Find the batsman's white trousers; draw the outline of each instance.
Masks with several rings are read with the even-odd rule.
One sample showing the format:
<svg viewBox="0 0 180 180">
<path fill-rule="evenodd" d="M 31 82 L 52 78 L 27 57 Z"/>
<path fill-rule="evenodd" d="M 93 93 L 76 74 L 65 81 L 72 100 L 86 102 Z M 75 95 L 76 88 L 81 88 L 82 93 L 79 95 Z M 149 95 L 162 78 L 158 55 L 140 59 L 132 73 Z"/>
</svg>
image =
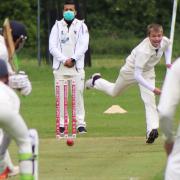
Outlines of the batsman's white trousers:
<svg viewBox="0 0 180 180">
<path fill-rule="evenodd" d="M 101 78 L 96 80 L 95 83 L 94 88 L 104 92 L 109 95 L 113 97 L 120 95 L 126 88 L 133 84 L 137 83 L 137 82 L 134 77 L 134 72 L 130 72 L 125 70 L 122 68 L 120 71 L 119 75 L 115 83 L 112 83 L 106 80 Z M 138 84 L 140 89 L 141 97 L 144 103 L 145 108 L 146 116 L 147 134 L 148 133 L 153 129 L 157 129 L 159 126 L 159 119 L 156 106 L 156 102 L 154 93 L 139 84 Z M 155 84 L 155 77 L 153 71 L 148 71 L 143 74 L 144 78 L 151 84 L 154 86 Z"/>
<path fill-rule="evenodd" d="M 13 111 L 12 108 L 8 108 L 8 105 L 10 104 L 1 104 L 0 102 L 0 126 L 3 130 L 3 135 L 2 142 L 0 146 L 0 165 L 3 171 L 3 164 L 4 166 L 8 163 L 4 162 L 6 161 L 6 157 L 7 149 L 10 143 L 12 137 L 15 141 L 19 148 L 19 154 L 32 154 L 32 151 L 31 144 L 27 127 L 19 113 L 17 111 Z M 25 173 L 33 171 L 32 170 L 32 161 L 26 162 L 25 161 L 20 163 L 20 169 L 21 173 Z"/>
<path fill-rule="evenodd" d="M 76 89 L 76 112 L 77 128 L 81 126 L 84 127 L 86 127 L 85 116 L 84 99 L 83 95 L 84 89 L 85 71 L 83 70 L 78 70 L 78 71 L 77 75 L 62 75 L 58 72 L 60 71 L 54 71 L 55 85 L 55 94 L 57 93 L 56 90 L 56 85 L 57 81 L 60 82 L 60 95 L 59 93 L 60 99 L 60 126 L 63 127 L 64 127 L 64 91 L 63 86 L 64 88 L 64 81 L 62 80 L 66 80 L 71 79 L 75 81 Z M 71 99 L 69 98 L 70 100 L 68 104 L 71 106 Z M 69 91 L 71 88 L 71 84 L 69 84 Z M 70 83 L 72 82 L 70 81 L 69 81 Z"/>
<path fill-rule="evenodd" d="M 5 161 L 6 165 L 4 166 L 8 167 L 12 172 L 14 167 L 14 166 L 11 160 L 8 150 L 6 150 L 5 158 L 6 160 Z M 4 134 L 2 129 L 0 129 L 0 144 L 2 144 L 2 142 Z"/>
</svg>

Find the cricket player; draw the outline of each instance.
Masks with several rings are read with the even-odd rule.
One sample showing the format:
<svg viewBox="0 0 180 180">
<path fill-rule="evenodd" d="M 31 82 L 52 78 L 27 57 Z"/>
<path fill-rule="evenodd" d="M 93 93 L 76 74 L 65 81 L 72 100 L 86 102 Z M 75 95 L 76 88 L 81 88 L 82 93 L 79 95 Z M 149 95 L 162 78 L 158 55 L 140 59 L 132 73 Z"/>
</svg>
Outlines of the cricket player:
<svg viewBox="0 0 180 180">
<path fill-rule="evenodd" d="M 146 143 L 153 143 L 158 136 L 159 119 L 157 111 L 155 99 L 155 95 L 160 95 L 161 90 L 155 86 L 155 74 L 154 67 L 160 60 L 165 51 L 166 66 L 170 68 L 170 41 L 167 37 L 163 36 L 163 29 L 161 25 L 157 24 L 150 24 L 147 28 L 147 37 L 139 44 L 133 49 L 130 55 L 126 58 L 126 62 L 124 66 L 120 70 L 119 75 L 115 83 L 112 83 L 102 78 L 99 73 L 94 74 L 90 79 L 86 81 L 86 88 L 94 88 L 98 90 L 102 91 L 109 95 L 114 97 L 119 95 L 128 87 L 133 84 L 137 83 L 140 89 L 141 97 L 144 103 L 146 115 L 146 126 L 147 124 L 146 133 L 146 139 L 147 137 Z"/>
<path fill-rule="evenodd" d="M 20 176 L 20 180 L 33 180 L 33 159 L 31 141 L 27 127 L 23 119 L 19 113 L 20 103 L 20 101 L 18 97 L 14 91 L 8 86 L 8 81 L 9 73 L 7 67 L 7 66 L 4 60 L 0 60 L 0 126 L 3 130 L 3 136 L 2 141 L 0 145 L 0 172 L 1 176 L 0 179 L 4 179 L 8 178 L 8 175 L 10 171 L 9 167 L 7 164 L 7 156 L 6 158 L 7 149 L 10 143 L 11 139 L 14 139 L 19 148 L 19 158 Z"/>
<path fill-rule="evenodd" d="M 167 75 L 163 86 L 159 104 L 158 108 L 160 117 L 160 126 L 164 135 L 165 139 L 165 146 L 164 146 L 168 156 L 167 165 L 165 175 L 165 180 L 179 180 L 180 178 L 180 153 L 179 155 L 180 149 L 180 125 L 177 131 L 177 135 L 178 136 L 174 137 L 173 128 L 173 119 L 175 114 L 176 108 L 180 100 L 180 58 L 178 58 L 173 64 Z"/>
<path fill-rule="evenodd" d="M 30 94 L 32 89 L 31 82 L 30 82 L 28 77 L 24 72 L 22 73 L 15 72 L 15 69 L 13 69 L 12 64 L 9 63 L 12 62 L 12 57 L 15 52 L 20 50 L 23 46 L 27 37 L 26 29 L 24 25 L 22 23 L 15 21 L 11 21 L 7 20 L 6 23 L 3 28 L 3 33 L 0 37 L 0 59 L 4 60 L 6 63 L 8 68 L 9 78 L 9 86 L 14 89 L 17 89 L 21 94 L 26 96 Z M 7 162 L 6 160 L 7 165 L 9 168 L 9 176 L 13 176 L 19 173 L 19 167 L 17 166 L 13 166 L 8 151 L 6 153 Z M 0 129 L 0 145 L 3 137 L 3 133 Z M 14 48 L 14 52 L 9 50 L 11 46 L 13 50 Z M 8 34 L 6 31 L 9 30 L 11 33 Z M 12 42 L 10 41 L 12 38 Z M 0 176 L 1 178 L 1 173 Z"/>
<path fill-rule="evenodd" d="M 58 95 L 60 98 L 60 132 L 62 136 L 64 132 L 64 110 L 63 106 L 64 102 L 63 80 L 72 79 L 75 81 L 76 87 L 76 113 L 77 127 L 77 131 L 82 134 L 87 132 L 86 128 L 85 115 L 84 101 L 83 97 L 84 85 L 85 74 L 84 67 L 84 62 L 85 52 L 87 51 L 89 42 L 89 35 L 87 27 L 84 22 L 75 18 L 77 12 L 75 6 L 74 2 L 71 0 L 67 0 L 64 5 L 63 13 L 63 17 L 60 21 L 56 21 L 51 31 L 49 39 L 49 50 L 53 57 L 53 72 L 55 80 L 55 85 L 60 81 L 60 95 Z"/>
<path fill-rule="evenodd" d="M 5 33 L 6 29 L 6 24 L 3 28 L 3 35 L 0 35 L 0 49 L 1 49 L 0 53 L 0 57 L 3 61 L 4 59 L 7 64 L 8 70 L 10 76 L 9 79 L 9 84 L 11 88 L 19 90 L 21 94 L 26 96 L 30 94 L 32 89 L 31 83 L 28 78 L 27 74 L 21 71 L 22 72 L 16 72 L 14 68 L 13 70 L 12 63 L 9 62 L 12 62 L 13 55 L 21 49 L 22 49 L 26 39 L 27 39 L 27 34 L 25 26 L 21 23 L 17 21 L 7 21 L 7 25 L 9 22 L 11 34 L 9 34 Z M 10 47 L 13 46 L 14 48 L 14 52 L 11 52 L 13 54 L 10 54 Z M 12 42 L 9 41 L 10 38 L 12 38 Z M 6 37 L 8 36 L 13 36 L 11 37 Z"/>
</svg>

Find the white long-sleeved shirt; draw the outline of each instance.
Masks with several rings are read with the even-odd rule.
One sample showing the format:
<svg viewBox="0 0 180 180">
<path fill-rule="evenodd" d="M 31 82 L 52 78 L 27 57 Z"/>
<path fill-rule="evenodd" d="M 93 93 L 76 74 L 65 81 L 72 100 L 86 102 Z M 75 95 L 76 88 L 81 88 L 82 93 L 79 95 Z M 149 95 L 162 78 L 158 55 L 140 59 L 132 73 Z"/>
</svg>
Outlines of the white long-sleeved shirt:
<svg viewBox="0 0 180 180">
<path fill-rule="evenodd" d="M 75 60 L 76 62 L 76 69 L 83 69 L 84 67 L 84 60 L 85 52 L 87 51 L 89 43 L 89 35 L 87 27 L 84 22 L 77 19 L 74 19 L 72 23 L 68 29 L 68 27 L 67 23 L 66 23 L 63 18 L 61 21 L 56 21 L 51 31 L 49 39 L 49 50 L 50 52 L 53 56 L 53 69 L 58 70 L 56 69 L 62 68 L 62 72 L 63 70 L 66 75 L 66 71 L 70 71 L 71 68 L 67 68 L 63 65 L 67 59 L 71 58 Z"/>
<path fill-rule="evenodd" d="M 166 64 L 169 64 L 170 62 L 169 55 L 168 51 L 169 52 L 170 41 L 167 37 L 163 37 L 159 47 L 158 49 L 152 46 L 152 45 L 148 37 L 147 37 L 137 46 L 133 49 L 131 53 L 126 59 L 126 63 L 124 67 L 123 68 L 128 70 L 126 71 L 134 71 L 134 76 L 138 83 L 150 90 L 153 91 L 154 91 L 155 87 L 147 82 L 143 75 L 144 72 L 152 71 L 153 75 L 154 73 L 154 67 L 160 60 L 164 52 L 165 52 L 166 56 L 165 57 Z"/>
<path fill-rule="evenodd" d="M 172 142 L 174 138 L 173 137 L 173 117 L 175 113 L 176 108 L 180 100 L 180 58 L 178 58 L 173 64 L 171 68 L 168 72 L 166 76 L 162 90 L 162 92 L 159 103 L 158 108 L 159 113 L 160 117 L 160 124 L 162 131 L 164 134 L 167 140 L 167 141 Z"/>
</svg>

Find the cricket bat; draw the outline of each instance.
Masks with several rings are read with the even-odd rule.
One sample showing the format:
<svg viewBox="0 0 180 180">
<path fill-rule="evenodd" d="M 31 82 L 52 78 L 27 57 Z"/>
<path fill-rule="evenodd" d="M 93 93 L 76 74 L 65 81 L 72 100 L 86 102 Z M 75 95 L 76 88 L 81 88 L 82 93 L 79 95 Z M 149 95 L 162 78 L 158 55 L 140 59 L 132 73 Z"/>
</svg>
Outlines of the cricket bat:
<svg viewBox="0 0 180 180">
<path fill-rule="evenodd" d="M 17 56 L 15 52 L 15 46 L 12 35 L 12 31 L 10 25 L 9 19 L 7 18 L 6 18 L 3 25 L 3 35 L 5 39 L 6 44 L 9 56 L 9 59 L 8 60 L 13 70 L 16 72 L 18 71 L 18 63 Z"/>
</svg>

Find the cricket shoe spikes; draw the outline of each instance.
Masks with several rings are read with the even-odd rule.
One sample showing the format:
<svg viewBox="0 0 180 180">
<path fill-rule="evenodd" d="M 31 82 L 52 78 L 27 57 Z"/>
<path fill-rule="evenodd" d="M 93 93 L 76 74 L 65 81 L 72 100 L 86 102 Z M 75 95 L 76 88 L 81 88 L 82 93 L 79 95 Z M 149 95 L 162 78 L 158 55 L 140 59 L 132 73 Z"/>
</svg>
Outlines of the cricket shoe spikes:
<svg viewBox="0 0 180 180">
<path fill-rule="evenodd" d="M 146 143 L 151 144 L 154 142 L 157 137 L 158 139 L 158 130 L 157 129 L 153 129 L 149 134 L 147 137 L 147 139 Z"/>
<path fill-rule="evenodd" d="M 95 83 L 95 81 L 100 78 L 101 78 L 101 74 L 100 73 L 96 73 L 94 74 L 89 78 L 91 79 L 88 79 L 85 83 L 85 87 L 86 89 L 90 89 L 94 87 Z"/>
</svg>

